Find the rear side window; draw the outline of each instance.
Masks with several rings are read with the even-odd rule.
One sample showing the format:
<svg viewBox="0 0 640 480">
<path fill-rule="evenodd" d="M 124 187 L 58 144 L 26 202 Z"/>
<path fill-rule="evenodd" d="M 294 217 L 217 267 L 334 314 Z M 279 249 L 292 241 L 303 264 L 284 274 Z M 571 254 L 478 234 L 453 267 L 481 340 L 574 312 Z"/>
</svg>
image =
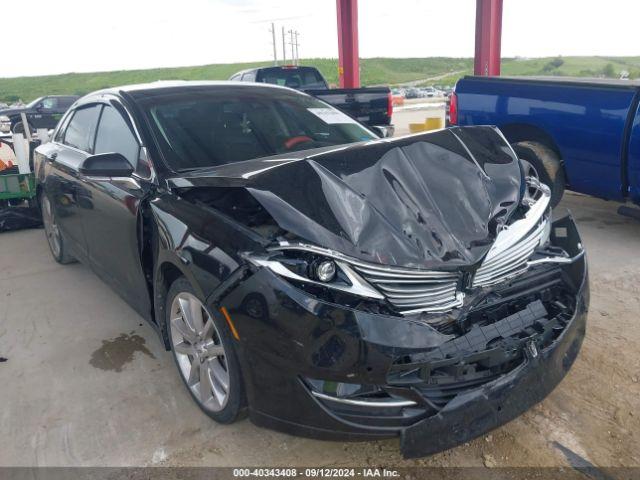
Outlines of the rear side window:
<svg viewBox="0 0 640 480">
<path fill-rule="evenodd" d="M 43 109 L 46 110 L 50 110 L 58 108 L 59 104 L 59 98 L 55 97 L 45 97 L 42 102 L 41 104 Z"/>
<path fill-rule="evenodd" d="M 256 78 L 256 72 L 254 71 L 250 71 L 252 72 L 248 72 L 242 75 L 242 81 L 249 82 L 255 82 Z"/>
<path fill-rule="evenodd" d="M 321 89 L 326 88 L 326 83 L 318 71 L 314 68 L 302 67 L 286 67 L 284 68 L 266 68 L 261 71 L 257 81 L 264 83 L 269 83 L 296 89 L 302 88 L 313 89 Z"/>
<path fill-rule="evenodd" d="M 131 164 L 136 169 L 137 163 L 140 147 L 135 136 L 122 116 L 116 109 L 110 106 L 105 106 L 101 116 L 96 136 L 95 149 L 96 154 L 113 152 L 122 154 Z"/>
<path fill-rule="evenodd" d="M 54 139 L 54 141 L 61 143 L 63 143 L 65 131 L 70 120 L 73 116 L 73 112 L 69 112 L 69 114 L 64 116 L 59 127 Z"/>
<path fill-rule="evenodd" d="M 80 108 L 75 111 L 65 131 L 63 142 L 64 144 L 89 153 L 93 153 L 93 141 L 96 127 L 101 107 L 100 105 L 94 105 L 92 106 Z"/>
</svg>

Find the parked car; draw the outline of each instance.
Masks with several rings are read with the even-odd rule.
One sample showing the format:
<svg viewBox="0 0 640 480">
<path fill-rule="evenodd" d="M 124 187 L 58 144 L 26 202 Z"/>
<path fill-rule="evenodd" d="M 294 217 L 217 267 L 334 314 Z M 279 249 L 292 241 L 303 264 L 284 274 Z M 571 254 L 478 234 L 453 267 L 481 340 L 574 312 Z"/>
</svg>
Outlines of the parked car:
<svg viewBox="0 0 640 480">
<path fill-rule="evenodd" d="M 9 108 L 0 110 L 0 133 L 6 133 L 10 132 L 19 133 L 24 132 L 24 127 L 21 118 L 21 113 L 25 113 L 27 117 L 28 122 L 34 131 L 39 128 L 53 129 L 66 111 L 79 97 L 66 95 L 52 95 L 38 98 L 25 106 L 16 108 Z"/>
<path fill-rule="evenodd" d="M 405 97 L 406 99 L 410 99 L 421 98 L 421 93 L 419 89 L 418 88 L 410 87 L 412 88 L 407 88 L 405 91 Z"/>
<path fill-rule="evenodd" d="M 233 422 L 245 408 L 255 424 L 315 438 L 360 440 L 400 436 L 402 453 L 408 457 L 425 455 L 460 444 L 514 418 L 547 395 L 563 377 L 578 354 L 584 334 L 588 297 L 586 259 L 572 217 L 551 220 L 549 189 L 529 178 L 527 190 L 518 159 L 495 127 L 456 128 L 396 139 L 379 139 L 358 122 L 313 97 L 296 91 L 266 84 L 176 82 L 124 87 L 95 92 L 79 100 L 56 128 L 52 142 L 37 147 L 35 161 L 46 236 L 54 259 L 63 264 L 77 259 L 90 266 L 156 329 L 194 400 L 207 415 L 222 423 Z"/>
<path fill-rule="evenodd" d="M 607 199 L 640 204 L 640 113 L 637 108 L 640 97 L 640 83 L 631 81 L 559 78 L 465 77 L 457 83 L 451 106 L 451 123 L 461 125 L 491 124 L 499 127 L 527 168 L 527 175 L 538 178 L 552 190 L 552 204 L 558 204 L 566 187 L 571 190 Z"/>
<path fill-rule="evenodd" d="M 441 89 L 441 90 L 444 97 L 449 98 L 453 92 L 453 88 L 448 86 Z"/>
<path fill-rule="evenodd" d="M 442 92 L 441 92 L 433 87 L 424 87 L 420 89 L 421 95 L 422 97 L 426 97 L 429 98 L 442 96 Z"/>
<path fill-rule="evenodd" d="M 394 132 L 392 123 L 393 105 L 392 93 L 388 87 L 380 87 L 349 89 L 330 89 L 328 84 L 318 69 L 314 67 L 304 66 L 286 65 L 286 66 L 255 68 L 242 71 L 231 76 L 230 80 L 237 81 L 268 83 L 300 90 L 323 100 L 361 122 L 371 127 L 376 127 L 376 132 L 383 136 L 392 136 Z"/>
</svg>

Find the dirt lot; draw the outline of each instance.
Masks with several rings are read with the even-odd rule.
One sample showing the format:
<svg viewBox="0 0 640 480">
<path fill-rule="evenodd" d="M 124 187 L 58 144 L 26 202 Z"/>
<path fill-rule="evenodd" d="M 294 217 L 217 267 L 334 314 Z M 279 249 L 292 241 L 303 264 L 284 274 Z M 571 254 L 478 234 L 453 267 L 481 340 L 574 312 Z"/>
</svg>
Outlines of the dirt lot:
<svg viewBox="0 0 640 480">
<path fill-rule="evenodd" d="M 41 229 L 2 234 L 0 260 L 0 357 L 8 359 L 0 364 L 0 431 L 2 435 L 0 466 L 17 465 L 316 465 L 545 466 L 572 465 L 625 466 L 640 465 L 640 326 L 637 313 L 640 309 L 640 258 L 637 254 L 640 237 L 640 222 L 617 216 L 615 204 L 569 193 L 562 204 L 575 212 L 589 255 L 592 295 L 587 338 L 577 361 L 567 378 L 545 401 L 521 417 L 486 436 L 452 450 L 420 460 L 404 461 L 398 454 L 398 440 L 364 443 L 330 443 L 301 439 L 257 428 L 246 420 L 228 427 L 215 424 L 199 411 L 182 386 L 169 354 L 163 351 L 154 332 L 83 265 L 58 266 L 51 260 Z"/>
</svg>

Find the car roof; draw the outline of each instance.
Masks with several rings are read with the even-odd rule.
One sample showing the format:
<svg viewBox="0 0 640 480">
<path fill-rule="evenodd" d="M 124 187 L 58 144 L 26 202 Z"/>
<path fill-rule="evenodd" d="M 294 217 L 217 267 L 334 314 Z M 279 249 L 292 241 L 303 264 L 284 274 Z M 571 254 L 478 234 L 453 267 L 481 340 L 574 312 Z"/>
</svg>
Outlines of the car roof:
<svg viewBox="0 0 640 480">
<path fill-rule="evenodd" d="M 205 81 L 164 80 L 147 83 L 127 85 L 109 88 L 92 92 L 81 99 L 82 104 L 85 100 L 90 101 L 97 96 L 108 95 L 122 96 L 122 94 L 129 94 L 133 97 L 141 97 L 150 94 L 167 92 L 173 90 L 182 90 L 194 88 L 210 87 L 218 89 L 229 88 L 284 90 L 298 94 L 303 94 L 303 93 L 293 89 L 272 84 L 247 82 L 229 81 Z"/>
</svg>

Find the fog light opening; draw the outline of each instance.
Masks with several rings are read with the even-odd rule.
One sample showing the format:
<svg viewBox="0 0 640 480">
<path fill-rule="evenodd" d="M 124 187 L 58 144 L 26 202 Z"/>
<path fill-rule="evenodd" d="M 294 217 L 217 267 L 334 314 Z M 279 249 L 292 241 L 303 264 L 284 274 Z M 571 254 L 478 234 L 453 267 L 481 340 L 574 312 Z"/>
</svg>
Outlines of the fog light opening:
<svg viewBox="0 0 640 480">
<path fill-rule="evenodd" d="M 337 269 L 334 260 L 325 260 L 318 263 L 315 267 L 315 274 L 318 280 L 326 283 L 331 281 L 335 278 Z"/>
</svg>

